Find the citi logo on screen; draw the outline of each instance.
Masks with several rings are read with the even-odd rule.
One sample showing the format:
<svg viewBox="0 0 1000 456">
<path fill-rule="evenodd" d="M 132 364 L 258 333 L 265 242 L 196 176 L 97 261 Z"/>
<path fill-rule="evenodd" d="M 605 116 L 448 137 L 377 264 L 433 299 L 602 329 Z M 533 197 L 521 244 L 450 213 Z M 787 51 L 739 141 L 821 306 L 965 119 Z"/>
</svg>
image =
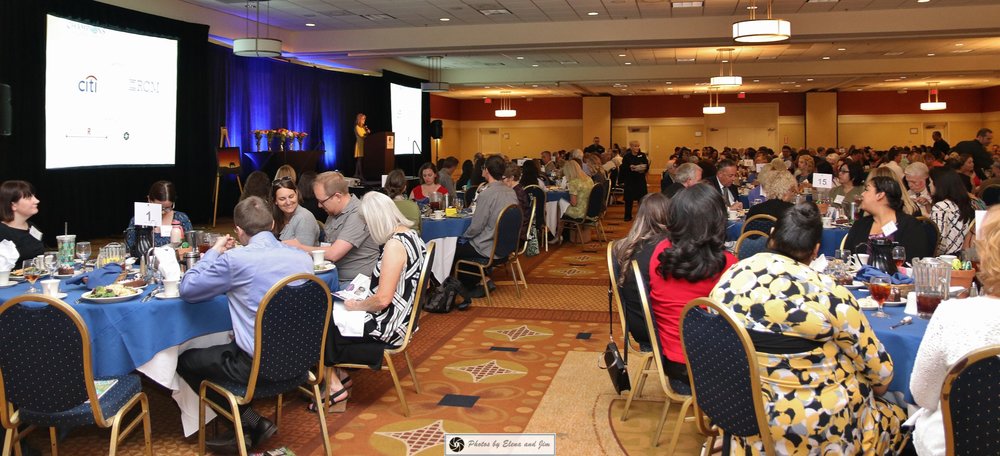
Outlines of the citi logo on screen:
<svg viewBox="0 0 1000 456">
<path fill-rule="evenodd" d="M 91 93 L 97 93 L 97 79 L 94 75 L 89 75 L 82 80 L 78 82 L 78 89 L 80 92 Z"/>
</svg>

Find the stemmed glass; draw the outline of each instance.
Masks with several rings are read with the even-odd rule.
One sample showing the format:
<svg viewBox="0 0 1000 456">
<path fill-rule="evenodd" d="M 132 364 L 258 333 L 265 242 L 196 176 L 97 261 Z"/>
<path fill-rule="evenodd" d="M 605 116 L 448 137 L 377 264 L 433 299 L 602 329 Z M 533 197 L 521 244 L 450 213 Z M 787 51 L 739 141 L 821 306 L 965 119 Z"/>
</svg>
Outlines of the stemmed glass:
<svg viewBox="0 0 1000 456">
<path fill-rule="evenodd" d="M 85 266 L 88 259 L 92 252 L 91 249 L 91 243 L 86 241 L 76 243 L 76 256 L 82 260 Z"/>
<path fill-rule="evenodd" d="M 23 277 L 31 284 L 26 293 L 37 293 L 40 291 L 35 286 L 35 282 L 40 278 L 40 269 L 36 258 L 34 259 L 28 259 L 23 261 L 23 270 L 22 268 Z"/>
<path fill-rule="evenodd" d="M 882 310 L 884 303 L 889 296 L 891 291 L 891 287 L 886 277 L 871 277 L 869 284 L 869 289 L 871 296 L 878 304 L 878 310 L 871 316 L 878 318 L 887 318 L 890 316 Z"/>
<path fill-rule="evenodd" d="M 46 252 L 42 258 L 43 264 L 45 269 L 48 273 L 50 278 L 54 278 L 58 265 L 58 257 L 57 252 Z"/>
<path fill-rule="evenodd" d="M 906 252 L 905 247 L 900 245 L 893 247 L 891 254 L 892 258 L 895 263 L 897 270 L 901 268 L 906 258 Z"/>
</svg>

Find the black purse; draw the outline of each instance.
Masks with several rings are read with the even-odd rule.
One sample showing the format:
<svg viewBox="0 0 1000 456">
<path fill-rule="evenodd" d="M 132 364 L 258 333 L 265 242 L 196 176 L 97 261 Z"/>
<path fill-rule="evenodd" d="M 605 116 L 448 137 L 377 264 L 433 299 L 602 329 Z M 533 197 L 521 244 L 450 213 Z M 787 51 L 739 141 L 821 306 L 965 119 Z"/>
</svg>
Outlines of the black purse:
<svg viewBox="0 0 1000 456">
<path fill-rule="evenodd" d="M 603 356 L 604 366 L 598 366 L 607 370 L 616 392 L 620 394 L 624 391 L 630 391 L 631 388 L 629 375 L 627 369 L 628 342 L 627 321 L 625 319 L 626 329 L 624 336 L 626 351 L 624 360 L 613 338 L 613 292 L 610 287 L 617 286 L 612 279 L 608 290 L 609 308 L 609 342 L 606 347 Z M 621 318 L 625 318 L 623 314 Z"/>
</svg>

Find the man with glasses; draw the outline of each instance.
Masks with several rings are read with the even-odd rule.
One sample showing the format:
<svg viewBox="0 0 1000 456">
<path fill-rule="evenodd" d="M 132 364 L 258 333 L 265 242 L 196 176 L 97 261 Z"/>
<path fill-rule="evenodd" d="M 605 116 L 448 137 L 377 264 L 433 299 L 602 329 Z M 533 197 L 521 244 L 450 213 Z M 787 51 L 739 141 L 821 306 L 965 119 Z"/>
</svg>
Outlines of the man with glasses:
<svg viewBox="0 0 1000 456">
<path fill-rule="evenodd" d="M 324 229 L 325 241 L 332 245 L 319 247 L 305 245 L 296 240 L 286 240 L 285 244 L 310 252 L 314 250 L 323 250 L 325 259 L 334 262 L 338 269 L 340 285 L 344 286 L 349 283 L 359 274 L 371 275 L 379 255 L 378 245 L 372 240 L 367 227 L 360 213 L 360 201 L 348 192 L 348 185 L 343 175 L 338 172 L 325 172 L 318 175 L 314 181 L 313 188 L 319 206 L 329 214 Z"/>
<path fill-rule="evenodd" d="M 710 180 L 714 188 L 716 188 L 722 196 L 726 206 L 728 209 L 737 210 L 742 209 L 742 204 L 739 200 L 738 195 L 738 188 L 736 184 L 737 174 L 737 166 L 735 162 L 728 159 L 724 159 L 718 163 L 716 177 Z"/>
</svg>

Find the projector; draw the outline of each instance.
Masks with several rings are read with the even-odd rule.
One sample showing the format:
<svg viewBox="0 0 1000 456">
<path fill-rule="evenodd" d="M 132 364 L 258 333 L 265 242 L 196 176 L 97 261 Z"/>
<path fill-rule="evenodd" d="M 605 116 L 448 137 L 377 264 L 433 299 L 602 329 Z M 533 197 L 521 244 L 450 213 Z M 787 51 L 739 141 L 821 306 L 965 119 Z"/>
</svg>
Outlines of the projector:
<svg viewBox="0 0 1000 456">
<path fill-rule="evenodd" d="M 449 83 L 443 82 L 425 82 L 421 84 L 421 90 L 424 92 L 446 92 L 450 90 L 450 86 Z"/>
</svg>

